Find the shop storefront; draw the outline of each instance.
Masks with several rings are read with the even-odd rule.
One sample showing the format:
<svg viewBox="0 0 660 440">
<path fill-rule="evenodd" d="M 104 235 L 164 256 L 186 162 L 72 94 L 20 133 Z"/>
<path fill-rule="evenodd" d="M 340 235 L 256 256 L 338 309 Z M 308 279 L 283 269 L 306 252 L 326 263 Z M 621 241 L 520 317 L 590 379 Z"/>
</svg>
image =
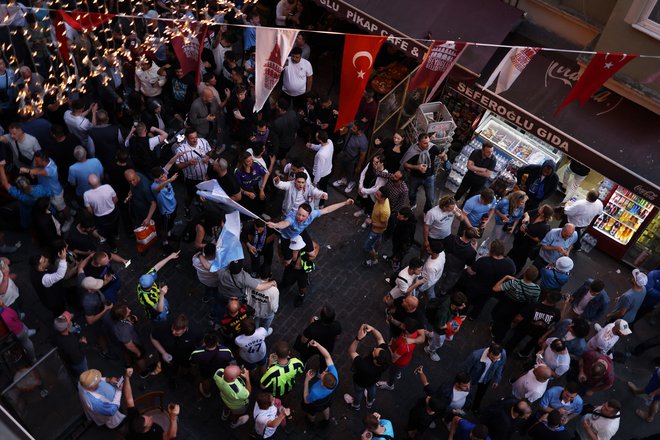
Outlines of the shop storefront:
<svg viewBox="0 0 660 440">
<path fill-rule="evenodd" d="M 456 116 L 461 113 L 471 117 L 462 122 L 467 128 L 461 153 L 455 161 L 447 183 L 448 189 L 455 190 L 466 171 L 467 155 L 487 139 L 495 144 L 499 164 L 492 182 L 512 185 L 516 168 L 529 163 L 538 164 L 549 158 L 561 164 L 557 172 L 561 178 L 570 159 L 575 159 L 593 170 L 579 188 L 577 197 L 582 198 L 589 189 L 598 188 L 605 209 L 593 222 L 587 232 L 597 240 L 597 246 L 606 253 L 633 266 L 649 270 L 657 267 L 660 257 L 660 225 L 656 206 L 660 200 L 657 176 L 660 172 L 653 153 L 660 138 L 656 115 L 608 90 L 599 91 L 585 107 L 573 106 L 555 118 L 552 114 L 576 79 L 577 66 L 537 56 L 509 90 L 500 95 L 484 89 L 479 84 L 448 80 L 443 96 Z M 628 128 L 625 133 L 616 130 L 617 126 Z M 568 127 L 572 136 L 566 135 Z"/>
</svg>

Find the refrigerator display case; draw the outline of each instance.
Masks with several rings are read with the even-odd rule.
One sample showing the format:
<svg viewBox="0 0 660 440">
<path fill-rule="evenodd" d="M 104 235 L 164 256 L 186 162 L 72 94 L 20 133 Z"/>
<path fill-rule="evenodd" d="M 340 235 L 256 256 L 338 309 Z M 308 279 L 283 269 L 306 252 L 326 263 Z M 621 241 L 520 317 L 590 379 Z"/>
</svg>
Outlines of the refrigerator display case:
<svg viewBox="0 0 660 440">
<path fill-rule="evenodd" d="M 502 174 L 507 174 L 502 178 L 506 181 L 515 180 L 515 173 L 518 168 L 530 164 L 541 164 L 549 158 L 557 163 L 563 155 L 553 148 L 534 137 L 525 134 L 509 126 L 491 113 L 487 113 L 477 127 L 475 137 L 462 148 L 460 155 L 455 158 L 452 169 L 446 183 L 448 189 L 456 191 L 467 171 L 467 161 L 469 156 L 474 149 L 480 149 L 483 142 L 488 141 L 494 144 L 495 148 L 494 154 L 497 160 L 496 167 L 490 178 L 491 184 Z"/>
<path fill-rule="evenodd" d="M 655 216 L 651 222 L 641 234 L 637 240 L 629 247 L 623 258 L 623 262 L 647 272 L 656 269 L 660 266 L 660 216 Z"/>
<path fill-rule="evenodd" d="M 598 247 L 605 252 L 617 259 L 622 259 L 632 245 L 640 237 L 647 226 L 655 216 L 657 210 L 652 203 L 634 194 L 625 188 L 617 185 L 610 192 L 609 196 L 604 204 L 603 212 L 595 219 L 591 226 L 598 241 Z"/>
</svg>

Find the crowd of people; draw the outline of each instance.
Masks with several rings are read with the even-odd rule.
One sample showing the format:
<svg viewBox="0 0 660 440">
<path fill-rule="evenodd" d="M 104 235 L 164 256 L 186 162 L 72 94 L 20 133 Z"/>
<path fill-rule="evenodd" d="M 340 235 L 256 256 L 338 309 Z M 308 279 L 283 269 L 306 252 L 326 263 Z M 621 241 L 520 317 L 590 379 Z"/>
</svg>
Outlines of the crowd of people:
<svg viewBox="0 0 660 440">
<path fill-rule="evenodd" d="M 200 84 L 195 84 L 194 73 L 185 76 L 157 18 L 195 13 L 158 0 L 153 8 L 140 4 L 141 20 L 119 19 L 112 23 L 113 40 L 129 45 L 131 56 L 117 58 L 107 51 L 100 77 L 90 75 L 86 92 L 62 93 L 48 77 L 50 53 L 56 42 L 37 47 L 36 37 L 25 42 L 38 55 L 15 66 L 0 58 L 0 188 L 3 204 L 0 271 L 0 315 L 25 351 L 29 364 L 37 361 L 28 307 L 20 299 L 19 289 L 33 287 L 42 306 L 52 315 L 52 342 L 78 386 L 84 413 L 97 425 L 120 430 L 129 438 L 175 438 L 179 405 L 168 407 L 168 427 L 137 411 L 130 381 L 134 372 L 144 380 L 161 373 L 174 389 L 182 371 L 194 371 L 196 396 L 222 400 L 222 418 L 232 430 L 250 422 L 256 438 L 275 438 L 293 420 L 292 408 L 302 410 L 306 424 L 323 429 L 331 419 L 331 403 L 341 399 L 356 413 L 365 405 L 363 439 L 414 437 L 444 425 L 450 439 L 509 439 L 515 432 L 537 440 L 571 438 L 607 440 L 617 433 L 622 409 L 619 401 L 598 396 L 614 384 L 613 347 L 631 333 L 635 322 L 657 311 L 660 300 L 660 271 L 630 273 L 630 288 L 611 305 L 603 280 L 586 278 L 574 292 L 566 292 L 583 231 L 604 208 L 595 189 L 576 201 L 575 178 L 565 199 L 556 208 L 550 204 L 560 184 L 554 161 L 520 168 L 516 190 L 499 197 L 487 184 L 497 162 L 489 142 L 470 156 L 467 173 L 456 194 L 437 193 L 436 179 L 450 152 L 435 145 L 426 132 L 409 142 L 400 131 L 369 146 L 376 108 L 373 91 L 366 90 L 353 123 L 334 131 L 338 113 L 331 97 L 314 89 L 313 47 L 301 32 L 285 65 L 280 85 L 260 112 L 253 113 L 255 27 L 211 26 L 202 55 Z M 315 219 L 341 209 L 350 210 L 365 231 L 363 271 L 387 267 L 383 301 L 386 322 L 346 322 L 326 302 L 293 342 L 277 337 L 272 326 L 286 291 L 295 285 L 294 307 L 303 306 L 307 294 L 321 248 L 313 233 Z M 208 322 L 194 322 L 170 304 L 167 285 L 158 279 L 188 251 L 199 282 L 200 302 L 212 304 Z M 255 216 L 242 215 L 240 240 L 246 256 L 214 271 L 218 239 L 230 208 L 197 196 L 198 185 L 214 179 L 228 196 Z M 373 409 L 378 389 L 397 394 L 397 382 L 405 370 L 413 370 L 424 390 L 410 410 L 406 426 L 396 426 Z M 449 382 L 431 386 L 432 374 L 410 365 L 418 344 L 432 362 L 442 362 L 442 346 L 455 340 L 474 348 Z M 136 287 L 123 282 L 121 272 L 131 264 L 128 253 L 137 230 L 152 228 L 165 255 L 140 276 Z M 23 20 L 48 42 L 48 12 L 12 1 L 10 26 L 20 26 Z M 660 403 L 660 365 L 659 361 L 645 387 L 629 382 L 630 391 L 650 397 L 649 406 L 636 412 L 644 422 L 653 422 Z M 279 0 L 273 12 L 275 26 L 304 24 L 307 4 L 299 0 Z M 29 232 L 37 250 L 29 259 L 29 280 L 17 280 L 10 256 L 21 248 L 20 231 Z M 94 344 L 103 358 L 126 364 L 123 377 L 108 377 L 88 363 L 85 346 Z M 480 316 L 493 302 L 489 340 L 474 340 L 459 330 Z M 356 334 L 348 350 L 352 370 L 338 371 L 334 360 L 347 355 L 334 347 L 343 330 Z M 94 37 L 65 25 L 78 64 Z M 259 26 L 265 19 L 256 7 L 222 17 L 224 21 Z M 498 386 L 510 397 L 482 408 L 482 400 Z M 518 358 L 523 370 L 506 380 L 503 369 Z M 349 197 L 329 204 L 329 185 Z M 337 396 L 342 381 L 351 382 L 353 392 Z M 421 246 L 413 245 L 420 213 Z M 420 189 L 425 200 L 417 206 Z M 154 34 L 161 43 L 152 48 Z"/>
</svg>

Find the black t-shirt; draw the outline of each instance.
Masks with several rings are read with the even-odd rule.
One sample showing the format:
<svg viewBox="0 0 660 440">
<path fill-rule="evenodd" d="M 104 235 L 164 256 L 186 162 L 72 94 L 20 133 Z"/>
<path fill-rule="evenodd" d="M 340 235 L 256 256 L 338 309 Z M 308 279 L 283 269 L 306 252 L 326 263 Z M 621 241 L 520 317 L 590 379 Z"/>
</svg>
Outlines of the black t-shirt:
<svg viewBox="0 0 660 440">
<path fill-rule="evenodd" d="M 70 230 L 66 239 L 67 243 L 72 250 L 87 251 L 85 252 L 91 251 L 96 252 L 99 247 L 99 243 L 93 236 L 89 234 L 85 234 L 80 232 L 77 227 Z"/>
<path fill-rule="evenodd" d="M 511 408 L 518 402 L 514 399 L 510 399 L 491 405 L 483 411 L 479 421 L 488 427 L 490 438 L 493 440 L 509 440 L 514 432 L 518 427 L 519 422 L 517 423 L 511 416 Z"/>
<path fill-rule="evenodd" d="M 431 160 L 431 162 L 427 169 L 425 173 L 422 173 L 417 170 L 410 170 L 411 177 L 425 178 L 431 176 L 435 174 L 435 166 L 436 156 L 442 152 L 437 146 L 434 145 L 429 148 L 428 152 Z M 413 165 L 418 165 L 419 158 L 420 154 L 418 154 L 411 157 L 406 163 Z"/>
<path fill-rule="evenodd" d="M 234 174 L 228 171 L 224 176 L 219 176 L 217 179 L 218 183 L 222 189 L 226 192 L 229 197 L 236 195 L 240 192 L 240 185 Z"/>
<path fill-rule="evenodd" d="M 395 146 L 394 141 L 390 138 L 382 140 L 381 147 L 385 156 L 385 168 L 389 173 L 393 173 L 401 168 L 400 162 L 406 149 L 402 144 L 398 153 L 393 150 L 394 146 Z"/>
<path fill-rule="evenodd" d="M 427 429 L 432 421 L 437 419 L 437 414 L 433 415 L 428 414 L 426 406 L 426 396 L 417 400 L 414 406 L 410 409 L 406 430 L 409 431 L 417 431 L 421 433 Z"/>
<path fill-rule="evenodd" d="M 523 322 L 533 328 L 538 328 L 539 332 L 545 332 L 549 327 L 560 319 L 561 313 L 556 307 L 539 302 L 535 302 L 528 305 L 520 312 L 523 317 Z"/>
<path fill-rule="evenodd" d="M 449 235 L 444 241 L 446 261 L 444 270 L 450 272 L 457 272 L 463 269 L 467 265 L 471 266 L 475 262 L 476 256 L 476 251 L 469 242 L 467 243 L 463 242 L 460 238 L 454 235 Z"/>
<path fill-rule="evenodd" d="M 79 364 L 83 361 L 84 357 L 79 339 L 72 334 L 64 335 L 57 333 L 54 337 L 54 342 L 57 347 L 64 362 L 69 365 L 75 365 Z"/>
<path fill-rule="evenodd" d="M 149 430 L 143 433 L 136 432 L 133 427 L 133 422 L 136 418 L 141 417 L 139 411 L 134 407 L 128 407 L 127 410 L 127 423 L 128 429 L 127 440 L 163 440 L 164 431 L 162 427 L 156 423 L 153 423 Z"/>
<path fill-rule="evenodd" d="M 172 334 L 172 321 L 163 322 L 155 324 L 151 334 L 152 338 L 159 342 L 167 352 L 180 361 L 188 361 L 190 355 L 196 347 L 201 338 L 194 330 L 189 329 L 179 337 Z"/>
<path fill-rule="evenodd" d="M 506 275 L 515 275 L 516 271 L 515 263 L 508 257 L 501 259 L 497 259 L 487 256 L 476 261 L 471 267 L 477 274 L 470 278 L 470 287 L 482 293 L 490 293 L 494 285 L 502 278 Z"/>
<path fill-rule="evenodd" d="M 374 363 L 372 355 L 372 350 L 367 356 L 357 356 L 353 361 L 353 380 L 356 385 L 364 388 L 374 384 L 379 381 L 382 374 L 384 372 L 388 369 L 389 365 L 381 366 Z M 385 350 L 389 350 L 388 345 L 384 343 L 377 346 Z"/>
<path fill-rule="evenodd" d="M 234 359 L 232 352 L 227 348 L 223 346 L 219 346 L 212 350 L 207 350 L 203 347 L 195 349 L 191 356 L 191 362 L 197 364 L 199 369 L 200 375 L 204 378 L 211 378 L 218 369 L 227 367 Z"/>
<path fill-rule="evenodd" d="M 494 154 L 491 154 L 491 156 L 486 158 L 483 157 L 482 150 L 478 149 L 473 151 L 469 156 L 469 160 L 473 162 L 476 167 L 485 168 L 492 171 L 495 169 L 497 161 Z M 468 170 L 464 178 L 468 181 L 473 184 L 480 184 L 486 181 L 487 177 L 480 176 Z"/>
<path fill-rule="evenodd" d="M 530 221 L 526 229 L 526 233 L 531 236 L 538 238 L 543 239 L 547 233 L 551 229 L 550 225 L 546 222 L 541 222 L 533 223 L 538 215 L 538 210 L 533 210 L 528 212 L 529 217 Z"/>
<path fill-rule="evenodd" d="M 65 138 L 60 142 L 53 140 L 52 145 L 52 150 L 47 150 L 52 160 L 56 163 L 58 170 L 58 180 L 62 183 L 67 182 L 69 169 L 71 165 L 75 164 L 76 160 L 73 155 L 73 152 L 76 146 L 81 145 L 81 143 L 73 134 L 67 134 Z"/>
<path fill-rule="evenodd" d="M 327 324 L 323 323 L 319 320 L 312 322 L 304 331 L 303 335 L 308 339 L 316 341 L 332 354 L 333 348 L 334 350 L 335 339 L 342 331 L 341 324 L 337 321 Z"/>
<path fill-rule="evenodd" d="M 425 314 L 422 307 L 418 307 L 412 312 L 407 312 L 403 307 L 403 301 L 406 296 L 401 296 L 394 301 L 395 310 L 392 314 L 392 317 L 396 320 L 403 323 L 408 319 L 414 319 L 418 324 L 420 329 L 424 329 L 425 318 Z M 392 338 L 394 338 L 402 334 L 402 330 L 398 327 L 394 326 L 390 324 L 390 330 Z"/>
<path fill-rule="evenodd" d="M 130 190 L 130 185 L 126 180 L 124 174 L 126 170 L 131 168 L 130 164 L 121 165 L 114 163 L 107 172 L 110 180 L 110 184 L 115 191 L 119 200 L 119 204 L 123 204 Z"/>
</svg>

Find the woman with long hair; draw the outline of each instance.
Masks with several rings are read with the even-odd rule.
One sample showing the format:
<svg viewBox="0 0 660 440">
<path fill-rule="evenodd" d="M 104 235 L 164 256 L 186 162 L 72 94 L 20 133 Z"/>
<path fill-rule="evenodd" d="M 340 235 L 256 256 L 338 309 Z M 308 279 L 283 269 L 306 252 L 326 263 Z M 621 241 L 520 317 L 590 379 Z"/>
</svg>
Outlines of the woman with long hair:
<svg viewBox="0 0 660 440">
<path fill-rule="evenodd" d="M 239 155 L 237 168 L 235 170 L 235 175 L 240 185 L 242 192 L 241 204 L 259 216 L 264 211 L 265 205 L 265 188 L 268 176 L 268 172 L 259 163 L 255 162 L 251 154 L 245 151 Z"/>
<path fill-rule="evenodd" d="M 495 224 L 492 235 L 492 239 L 505 240 L 508 234 L 512 234 L 521 218 L 523 217 L 525 204 L 529 197 L 522 191 L 514 191 L 504 198 L 496 205 L 495 212 Z"/>
<path fill-rule="evenodd" d="M 386 160 L 384 161 L 385 167 L 389 172 L 393 173 L 399 169 L 401 160 L 408 146 L 404 144 L 404 137 L 402 131 L 398 130 L 393 134 L 392 138 L 387 138 L 382 140 L 378 137 L 375 141 L 375 145 L 382 149 Z"/>
</svg>

